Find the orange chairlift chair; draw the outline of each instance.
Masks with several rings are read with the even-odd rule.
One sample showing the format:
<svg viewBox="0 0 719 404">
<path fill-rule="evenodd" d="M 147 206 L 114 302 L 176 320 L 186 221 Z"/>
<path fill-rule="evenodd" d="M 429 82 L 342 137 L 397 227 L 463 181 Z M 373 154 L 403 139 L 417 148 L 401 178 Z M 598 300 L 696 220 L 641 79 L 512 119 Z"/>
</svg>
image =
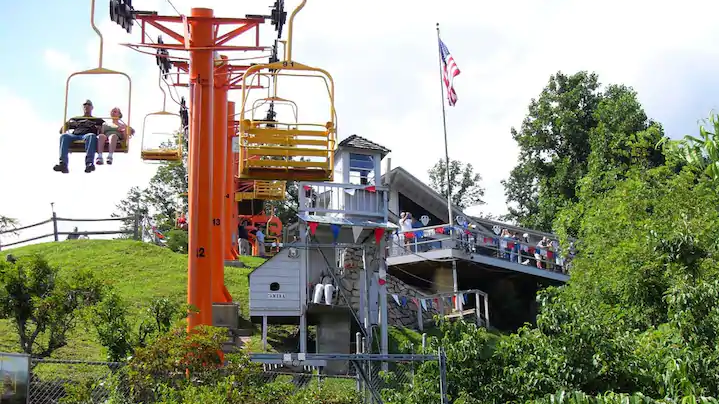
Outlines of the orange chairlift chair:
<svg viewBox="0 0 719 404">
<path fill-rule="evenodd" d="M 238 175 L 240 179 L 255 180 L 292 180 L 329 181 L 333 179 L 334 158 L 333 154 L 336 141 L 336 113 L 334 105 L 334 82 L 330 74 L 322 69 L 308 66 L 292 60 L 292 45 L 294 17 L 305 6 L 305 0 L 291 13 L 288 28 L 288 37 L 284 61 L 251 66 L 243 75 L 242 102 L 240 110 L 239 141 L 239 164 Z M 274 94 L 269 101 L 290 101 L 277 97 L 278 80 L 289 77 L 320 79 L 325 83 L 330 105 L 327 122 L 319 123 L 279 122 L 262 118 L 257 119 L 254 115 L 254 108 L 248 109 L 253 112 L 248 116 L 247 111 L 252 90 L 249 85 L 256 77 L 269 75 L 272 79 Z"/>
<path fill-rule="evenodd" d="M 143 161 L 148 162 L 177 161 L 181 161 L 183 157 L 183 129 L 181 123 L 174 132 L 147 132 L 147 122 L 149 117 L 176 117 L 182 122 L 180 114 L 167 112 L 166 107 L 167 94 L 162 86 L 162 72 L 158 79 L 158 85 L 163 94 L 163 107 L 161 111 L 149 113 L 145 117 L 143 121 L 143 125 L 141 145 L 141 157 Z M 157 140 L 164 139 L 162 143 L 152 142 L 148 138 Z"/>
<path fill-rule="evenodd" d="M 255 235 L 251 232 L 258 229 L 259 226 L 264 226 L 264 230 L 265 240 L 264 245 L 265 247 L 264 256 L 274 256 L 280 249 L 279 243 L 282 237 L 282 223 L 278 216 L 274 216 L 274 209 L 269 217 L 264 212 L 258 215 L 244 215 L 239 217 L 239 222 L 247 221 L 249 225 L 246 228 L 249 234 L 249 241 L 252 247 L 252 256 L 258 256 L 262 255 L 259 249 L 259 244 Z"/>
<path fill-rule="evenodd" d="M 127 153 L 129 148 L 129 139 L 132 135 L 132 129 L 130 124 L 131 108 L 132 82 L 130 77 L 125 73 L 104 68 L 103 63 L 104 39 L 102 34 L 95 24 L 95 0 L 91 0 L 90 22 L 93 29 L 99 37 L 100 43 L 99 50 L 98 67 L 92 69 L 76 72 L 71 74 L 66 81 L 65 96 L 65 101 L 62 131 L 63 133 L 67 132 L 66 123 L 68 119 L 69 93 L 70 80 L 74 77 L 84 75 L 105 75 L 107 76 L 112 75 L 126 77 L 128 84 L 128 98 L 126 111 L 127 121 L 125 123 L 127 127 L 125 136 L 119 141 L 115 151 L 119 153 Z M 72 143 L 69 149 L 70 153 L 85 153 L 85 147 L 84 142 L 80 140 Z M 104 151 L 108 152 L 108 142 L 104 146 Z M 107 121 L 112 118 L 99 116 Z"/>
</svg>

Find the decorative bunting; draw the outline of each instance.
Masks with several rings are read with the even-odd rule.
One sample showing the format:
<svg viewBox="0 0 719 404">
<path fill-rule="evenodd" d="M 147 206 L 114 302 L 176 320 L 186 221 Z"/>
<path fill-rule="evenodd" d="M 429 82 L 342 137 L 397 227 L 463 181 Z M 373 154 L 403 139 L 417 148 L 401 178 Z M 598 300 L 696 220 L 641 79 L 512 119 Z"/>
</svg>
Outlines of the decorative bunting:
<svg viewBox="0 0 719 404">
<path fill-rule="evenodd" d="M 362 226 L 352 226 L 352 230 L 355 244 L 358 241 L 361 234 L 364 229 Z"/>
<path fill-rule="evenodd" d="M 405 306 L 407 302 L 407 298 L 404 296 L 403 295 L 400 299 L 400 304 L 401 306 Z"/>
<path fill-rule="evenodd" d="M 374 193 L 375 191 L 376 193 L 376 188 L 373 184 L 372 186 L 368 186 L 364 188 L 366 191 Z"/>
<path fill-rule="evenodd" d="M 317 222 L 308 222 L 310 233 L 310 234 L 314 235 L 318 226 L 319 223 Z"/>
<path fill-rule="evenodd" d="M 427 305 L 426 299 L 422 299 L 421 301 L 422 307 L 424 310 L 425 311 L 427 311 L 428 310 Z"/>
<path fill-rule="evenodd" d="M 330 225 L 331 229 L 331 233 L 332 231 L 334 241 L 337 241 L 341 228 L 341 226 L 337 224 L 332 224 Z"/>
<path fill-rule="evenodd" d="M 378 276 L 378 282 L 380 286 L 382 286 L 386 284 L 386 270 L 383 269 L 385 268 L 380 268 Z"/>
<path fill-rule="evenodd" d="M 435 229 L 436 233 L 440 234 L 444 234 L 444 228 L 440 227 Z"/>
<path fill-rule="evenodd" d="M 384 228 L 375 228 L 374 230 L 375 240 L 378 245 L 384 233 Z"/>
<path fill-rule="evenodd" d="M 391 295 L 393 299 L 394 299 L 397 305 L 401 305 L 400 304 L 399 296 L 397 294 L 393 294 Z"/>
<path fill-rule="evenodd" d="M 309 191 L 311 190 L 311 186 L 307 185 L 304 185 L 303 188 L 305 191 Z"/>
</svg>

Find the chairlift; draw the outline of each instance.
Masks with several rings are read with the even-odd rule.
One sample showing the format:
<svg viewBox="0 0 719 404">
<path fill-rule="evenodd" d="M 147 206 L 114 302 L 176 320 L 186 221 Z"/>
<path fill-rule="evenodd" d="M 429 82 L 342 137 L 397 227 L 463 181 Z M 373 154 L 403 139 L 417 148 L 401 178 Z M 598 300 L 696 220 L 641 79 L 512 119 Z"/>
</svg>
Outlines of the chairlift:
<svg viewBox="0 0 719 404">
<path fill-rule="evenodd" d="M 129 149 L 129 139 L 132 135 L 132 131 L 130 123 L 131 109 L 132 82 L 130 76 L 125 73 L 104 68 L 103 63 L 104 39 L 102 34 L 95 24 L 95 0 L 91 0 L 90 22 L 93 29 L 99 37 L 100 43 L 99 50 L 98 67 L 91 69 L 73 73 L 67 78 L 65 91 L 64 112 L 63 118 L 62 133 L 68 132 L 67 123 L 68 119 L 70 82 L 72 78 L 83 75 L 92 76 L 102 75 L 105 76 L 121 76 L 127 79 L 128 85 L 128 90 L 126 114 L 127 121 L 122 123 L 126 125 L 126 131 L 125 136 L 118 140 L 118 144 L 115 151 L 119 153 L 127 153 Z M 79 140 L 72 143 L 69 149 L 70 153 L 85 153 L 85 146 L 83 140 Z M 104 148 L 105 153 L 109 151 L 109 141 L 106 141 Z M 94 117 L 106 120 L 111 120 L 111 117 Z M 75 117 L 77 119 L 84 117 Z"/>
<path fill-rule="evenodd" d="M 294 180 L 329 181 L 333 179 L 334 160 L 334 150 L 336 139 L 336 113 L 334 105 L 334 82 L 331 75 L 323 69 L 308 66 L 292 60 L 293 21 L 296 15 L 307 2 L 303 0 L 290 17 L 287 42 L 284 61 L 251 66 L 243 75 L 239 133 L 239 165 L 238 174 L 240 179 L 269 180 Z M 251 83 L 255 76 L 271 75 L 275 84 L 282 77 L 319 78 L 324 82 L 330 103 L 330 108 L 327 121 L 323 123 L 284 122 L 254 117 L 254 107 L 248 117 L 246 109 L 249 103 Z M 273 97 L 277 97 L 277 84 Z"/>
<path fill-rule="evenodd" d="M 143 121 L 143 125 L 141 145 L 141 157 L 143 161 L 148 162 L 175 161 L 181 161 L 183 156 L 183 133 L 181 126 L 174 132 L 149 132 L 147 129 L 147 122 L 149 117 L 177 117 L 182 123 L 182 115 L 166 111 L 166 105 L 167 95 L 162 85 L 162 71 L 158 80 L 158 85 L 163 94 L 163 109 L 157 112 L 153 112 L 146 115 Z M 160 143 L 155 140 L 166 140 Z"/>
</svg>

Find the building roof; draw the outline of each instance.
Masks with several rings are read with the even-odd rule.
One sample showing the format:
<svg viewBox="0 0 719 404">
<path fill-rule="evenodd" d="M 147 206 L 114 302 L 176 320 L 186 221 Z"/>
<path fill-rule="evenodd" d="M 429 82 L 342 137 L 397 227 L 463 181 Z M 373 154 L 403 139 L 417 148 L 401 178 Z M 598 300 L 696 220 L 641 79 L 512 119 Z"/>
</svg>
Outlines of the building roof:
<svg viewBox="0 0 719 404">
<path fill-rule="evenodd" d="M 353 134 L 339 143 L 338 146 L 365 150 L 378 151 L 384 156 L 392 151 L 385 147 L 360 136 Z"/>
</svg>

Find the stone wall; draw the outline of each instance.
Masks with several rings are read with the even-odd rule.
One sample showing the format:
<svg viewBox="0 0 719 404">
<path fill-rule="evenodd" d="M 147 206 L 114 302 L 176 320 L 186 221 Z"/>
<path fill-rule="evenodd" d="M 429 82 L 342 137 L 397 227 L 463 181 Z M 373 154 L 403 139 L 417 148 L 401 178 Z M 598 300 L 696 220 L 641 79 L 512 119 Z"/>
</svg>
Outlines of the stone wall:
<svg viewBox="0 0 719 404">
<path fill-rule="evenodd" d="M 425 296 L 422 292 L 392 276 L 387 273 L 387 297 L 389 325 L 406 327 L 407 328 L 418 329 L 418 318 L 416 305 L 410 299 L 414 297 L 421 298 Z M 337 274 L 341 283 L 343 292 L 351 302 L 352 308 L 357 311 L 360 307 L 360 293 L 363 264 L 361 248 L 348 248 L 344 250 L 343 269 Z M 372 247 L 367 247 L 368 269 L 378 273 L 380 261 L 376 256 L 376 250 Z M 391 294 L 408 297 L 408 301 L 405 307 L 398 306 Z M 423 312 L 423 320 L 428 323 L 437 312 L 434 308 Z M 344 303 L 340 298 L 340 302 Z"/>
</svg>

